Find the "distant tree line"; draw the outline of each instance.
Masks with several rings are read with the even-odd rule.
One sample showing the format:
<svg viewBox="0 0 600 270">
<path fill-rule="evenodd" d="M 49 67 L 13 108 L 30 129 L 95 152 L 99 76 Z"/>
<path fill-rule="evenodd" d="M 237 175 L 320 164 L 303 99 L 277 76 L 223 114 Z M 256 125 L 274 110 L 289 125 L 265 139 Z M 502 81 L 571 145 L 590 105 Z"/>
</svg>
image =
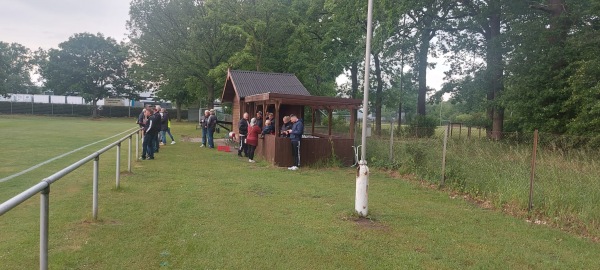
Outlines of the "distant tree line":
<svg viewBox="0 0 600 270">
<path fill-rule="evenodd" d="M 591 0 L 543 0 L 521 1 L 495 0 L 381 0 L 374 3 L 370 106 L 375 115 L 375 134 L 381 134 L 381 118 L 395 117 L 399 123 L 402 111 L 409 119 L 431 123 L 422 118 L 440 117 L 431 113 L 443 99 L 444 93 L 451 96 L 447 102 L 459 119 L 475 119 L 478 124 L 487 128 L 489 138 L 500 139 L 505 131 L 526 131 L 536 129 L 552 133 L 598 136 L 600 124 L 600 2 Z M 346 0 L 132 0 L 128 23 L 129 43 L 118 44 L 113 39 L 86 33 L 76 34 L 56 49 L 32 52 L 20 45 L 0 43 L 0 94 L 32 88 L 29 71 L 38 68 L 46 88 L 59 92 L 80 91 L 90 102 L 106 96 L 134 96 L 141 89 L 154 89 L 159 98 L 173 100 L 178 108 L 192 104 L 210 108 L 220 94 L 228 68 L 272 72 L 295 73 L 313 95 L 339 95 L 362 99 L 362 91 L 367 1 Z M 427 87 L 427 73 L 435 64 L 430 57 L 442 58 L 450 67 L 441 90 Z M 335 80 L 342 72 L 348 76 L 348 83 L 338 87 Z"/>
</svg>

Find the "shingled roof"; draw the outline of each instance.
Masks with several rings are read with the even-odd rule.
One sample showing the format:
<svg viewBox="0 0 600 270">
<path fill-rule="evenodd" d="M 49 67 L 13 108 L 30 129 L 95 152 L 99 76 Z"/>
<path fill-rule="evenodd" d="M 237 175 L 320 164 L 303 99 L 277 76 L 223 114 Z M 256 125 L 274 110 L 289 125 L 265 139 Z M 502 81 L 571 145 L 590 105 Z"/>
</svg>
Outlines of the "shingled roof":
<svg viewBox="0 0 600 270">
<path fill-rule="evenodd" d="M 223 100 L 226 101 L 233 97 L 231 91 L 234 90 L 240 98 L 253 95 L 267 93 L 274 93 L 295 95 L 310 96 L 309 92 L 301 83 L 295 75 L 283 73 L 271 73 L 251 71 L 234 70 L 230 70 L 227 79 L 223 95 Z"/>
</svg>

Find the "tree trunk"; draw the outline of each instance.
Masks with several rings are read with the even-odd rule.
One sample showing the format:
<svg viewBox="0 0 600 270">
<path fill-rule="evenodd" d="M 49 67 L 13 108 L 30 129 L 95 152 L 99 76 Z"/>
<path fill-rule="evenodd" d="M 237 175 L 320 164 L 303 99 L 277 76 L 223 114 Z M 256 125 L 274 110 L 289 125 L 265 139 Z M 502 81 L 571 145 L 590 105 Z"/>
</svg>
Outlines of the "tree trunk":
<svg viewBox="0 0 600 270">
<path fill-rule="evenodd" d="M 422 30 L 421 33 L 419 48 L 417 58 L 418 84 L 418 88 L 417 111 L 418 115 L 426 116 L 426 111 L 427 79 L 428 57 L 428 53 L 430 46 L 431 35 L 428 30 Z"/>
<path fill-rule="evenodd" d="M 402 102 L 399 102 L 398 105 L 398 112 L 397 123 L 397 127 L 400 127 L 402 124 Z"/>
<path fill-rule="evenodd" d="M 398 111 L 397 124 L 398 128 L 400 128 L 402 123 L 402 97 L 405 95 L 403 95 L 404 75 L 404 70 L 403 72 L 404 66 L 404 54 L 401 55 L 400 78 L 400 88 L 399 92 L 400 100 L 398 106 Z"/>
<path fill-rule="evenodd" d="M 96 119 L 97 117 L 98 119 L 97 108 L 97 101 L 99 100 L 94 98 L 92 101 L 92 107 L 93 105 L 92 112 L 92 118 Z"/>
<path fill-rule="evenodd" d="M 355 99 L 358 92 L 359 85 L 358 78 L 358 62 L 355 61 L 351 63 L 350 73 L 351 77 L 351 98 Z"/>
<path fill-rule="evenodd" d="M 377 82 L 375 101 L 375 115 L 376 127 L 375 132 L 377 136 L 381 136 L 381 129 L 382 107 L 382 98 L 383 82 L 381 69 L 381 65 L 379 57 L 379 53 L 373 53 L 375 68 L 375 74 Z"/>
<path fill-rule="evenodd" d="M 177 122 L 181 122 L 181 108 L 182 110 L 181 106 L 182 102 L 178 101 L 176 101 L 176 112 Z"/>
<path fill-rule="evenodd" d="M 357 95 L 359 89 L 358 74 L 358 62 L 354 60 L 351 64 L 350 72 L 351 82 L 351 88 L 352 86 L 351 93 L 351 98 L 355 99 Z M 353 110 L 354 115 L 354 119 L 358 119 L 358 110 Z"/>
<path fill-rule="evenodd" d="M 215 89 L 213 84 L 211 83 L 207 85 L 207 91 L 208 109 L 213 109 L 214 107 L 214 103 L 215 97 L 214 99 L 215 93 Z"/>
<path fill-rule="evenodd" d="M 504 87 L 503 82 L 503 72 L 504 68 L 503 57 L 503 51 L 500 38 L 501 34 L 501 12 L 499 4 L 493 4 L 494 11 L 488 18 L 489 27 L 490 31 L 486 37 L 486 57 L 487 73 L 488 90 L 487 97 L 491 104 L 491 106 L 488 110 L 488 116 L 492 124 L 489 135 L 491 139 L 498 140 L 502 138 L 504 115 L 504 109 L 499 103 L 499 99 Z"/>
</svg>

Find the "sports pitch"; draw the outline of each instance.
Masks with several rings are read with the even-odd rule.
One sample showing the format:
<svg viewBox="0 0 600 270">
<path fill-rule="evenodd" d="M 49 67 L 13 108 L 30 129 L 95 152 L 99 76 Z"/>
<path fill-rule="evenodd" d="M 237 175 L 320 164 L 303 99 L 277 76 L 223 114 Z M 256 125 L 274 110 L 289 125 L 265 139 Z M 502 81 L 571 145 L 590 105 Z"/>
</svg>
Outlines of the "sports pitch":
<svg viewBox="0 0 600 270">
<path fill-rule="evenodd" d="M 120 189 L 115 189 L 115 150 L 108 151 L 100 160 L 99 221 L 91 219 L 91 164 L 86 165 L 52 185 L 50 199 L 50 268 L 57 269 L 301 269 L 590 269 L 600 266 L 600 246 L 595 242 L 479 207 L 463 200 L 404 179 L 393 178 L 382 172 L 371 171 L 369 193 L 370 219 L 358 219 L 353 215 L 355 170 L 350 168 L 315 169 L 305 168 L 295 172 L 270 166 L 266 162 L 250 163 L 231 154 L 199 147 L 198 143 L 179 141 L 183 137 L 199 136 L 193 123 L 174 123 L 172 129 L 178 144 L 164 146 L 154 161 L 134 161 L 132 174 L 123 173 Z M 5 178 L 53 157 L 135 127 L 133 119 L 100 119 L 9 116 L 0 118 L 0 127 L 5 139 L 0 164 L 0 178 Z M 38 266 L 39 197 L 35 197 L 0 217 L 0 261 L 3 269 L 30 269 Z M 0 201 L 4 201 L 56 171 L 112 142 L 107 140 L 0 184 Z M 126 144 L 121 153 L 121 171 L 127 170 Z"/>
</svg>

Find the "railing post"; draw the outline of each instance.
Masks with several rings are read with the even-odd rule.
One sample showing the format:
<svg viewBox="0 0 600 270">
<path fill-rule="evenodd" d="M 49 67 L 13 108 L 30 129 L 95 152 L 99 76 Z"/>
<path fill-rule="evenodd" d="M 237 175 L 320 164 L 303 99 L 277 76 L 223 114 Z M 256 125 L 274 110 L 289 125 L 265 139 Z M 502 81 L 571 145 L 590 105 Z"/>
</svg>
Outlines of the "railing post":
<svg viewBox="0 0 600 270">
<path fill-rule="evenodd" d="M 93 163 L 93 210 L 92 212 L 94 221 L 95 220 L 97 220 L 98 207 L 98 186 L 99 166 L 99 156 L 96 156 Z"/>
<path fill-rule="evenodd" d="M 139 129 L 136 135 L 136 143 L 135 158 L 137 159 L 139 156 L 139 142 L 140 136 L 140 132 Z"/>
<path fill-rule="evenodd" d="M 48 242 L 49 220 L 49 201 L 50 185 L 40 192 L 40 238 L 40 270 L 48 270 Z"/>
<path fill-rule="evenodd" d="M 120 151 L 121 145 L 120 141 L 117 145 L 116 162 L 116 188 L 118 189 L 120 186 Z"/>
<path fill-rule="evenodd" d="M 134 135 L 130 135 L 128 139 L 128 172 L 131 173 L 132 171 L 131 165 L 132 151 L 132 136 Z"/>
</svg>

